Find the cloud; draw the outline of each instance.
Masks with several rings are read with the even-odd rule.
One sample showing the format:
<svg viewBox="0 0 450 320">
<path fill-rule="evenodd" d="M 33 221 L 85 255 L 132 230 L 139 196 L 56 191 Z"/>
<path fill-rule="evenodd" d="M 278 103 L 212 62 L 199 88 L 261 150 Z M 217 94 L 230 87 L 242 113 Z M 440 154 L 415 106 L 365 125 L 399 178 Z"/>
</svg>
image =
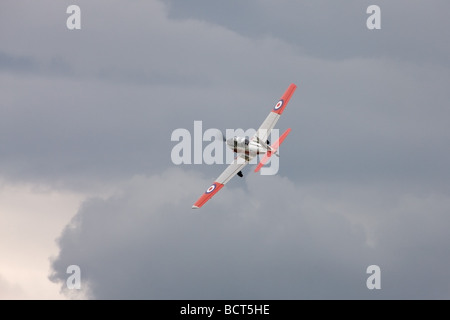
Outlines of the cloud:
<svg viewBox="0 0 450 320">
<path fill-rule="evenodd" d="M 436 41 L 436 37 L 448 26 L 446 15 L 449 6 L 447 2 L 440 0 L 426 2 L 418 1 L 380 1 L 376 3 L 381 9 L 381 30 L 369 31 L 366 26 L 366 21 L 369 17 L 365 10 L 374 2 L 353 0 L 335 4 L 325 0 L 315 1 L 314 3 L 287 1 L 272 2 L 268 1 L 225 2 L 217 5 L 204 0 L 196 0 L 188 4 L 181 0 L 168 0 L 169 17 L 181 20 L 197 19 L 225 27 L 239 34 L 252 38 L 273 37 L 296 46 L 301 54 L 331 60 L 390 57 L 404 61 L 433 63 L 449 66 L 447 57 L 450 50 L 447 41 Z"/>
<path fill-rule="evenodd" d="M 0 52 L 0 70 L 15 71 L 20 72 L 24 70 L 34 71 L 33 70 L 37 68 L 36 67 L 36 62 L 31 59 L 27 57 L 14 57 L 2 52 Z"/>
<path fill-rule="evenodd" d="M 243 20 L 234 29 L 213 14 L 210 19 L 203 19 L 203 14 L 174 1 L 169 5 L 156 1 L 119 6 L 104 5 L 100 2 L 80 2 L 82 13 L 82 30 L 69 32 L 63 23 L 66 16 L 64 5 L 51 5 L 51 13 L 33 14 L 21 13 L 23 20 L 17 20 L 12 13 L 2 23 L 17 31 L 13 34 L 4 33 L 5 48 L 12 48 L 2 53 L 5 71 L 0 76 L 3 115 L 0 119 L 0 166 L 3 177 L 11 180 L 30 181 L 83 191 L 95 184 L 111 184 L 136 174 L 151 174 L 167 169 L 171 147 L 170 134 L 177 128 L 192 128 L 194 120 L 203 120 L 205 128 L 257 128 L 289 83 L 295 82 L 299 87 L 279 127 L 294 127 L 290 138 L 299 144 L 289 151 L 291 156 L 302 160 L 302 166 L 289 167 L 291 179 L 379 179 L 384 177 L 418 181 L 445 186 L 448 179 L 445 168 L 450 156 L 446 147 L 449 133 L 445 119 L 450 115 L 446 106 L 449 96 L 445 86 L 449 79 L 446 67 L 437 60 L 433 63 L 402 60 L 395 54 L 347 56 L 343 59 L 332 59 L 298 50 L 300 45 L 294 36 L 281 37 L 285 24 L 315 24 L 316 28 L 291 27 L 300 37 L 306 31 L 327 37 L 308 37 L 308 44 L 327 43 L 329 30 L 335 30 L 331 17 L 351 15 L 353 19 L 364 20 L 365 14 L 355 16 L 359 6 L 335 4 L 332 11 L 321 6 L 282 4 L 291 8 L 283 20 L 269 2 L 238 5 L 246 15 L 252 13 L 253 25 L 260 26 L 265 21 L 279 21 L 281 26 L 274 25 L 266 36 L 256 37 L 246 33 Z M 339 48 L 363 48 L 367 30 L 363 34 Z M 50 34 L 40 45 L 18 40 L 27 37 L 39 38 L 38 34 Z M 387 3 L 382 14 L 391 15 L 398 9 Z M 313 20 L 314 14 L 329 17 L 320 22 Z M 228 4 L 223 5 L 229 19 L 232 11 Z M 417 7 L 405 6 L 416 17 Z M 432 6 L 427 5 L 423 15 L 430 20 L 428 12 Z M 206 5 L 204 15 L 216 10 Z M 23 12 L 11 3 L 11 12 Z M 439 47 L 435 50 L 444 55 L 446 49 Z M 445 42 L 428 39 L 438 46 Z M 298 19 L 297 11 L 309 19 Z M 269 12 L 279 18 L 270 20 Z M 392 30 L 382 36 L 392 37 Z M 439 26 L 446 21 L 436 20 Z M 390 42 L 383 48 L 392 48 Z M 10 72 L 19 68 L 22 72 Z"/>
<path fill-rule="evenodd" d="M 389 297 L 401 296 L 407 299 L 414 299 L 424 297 L 428 299 L 446 299 L 450 298 L 449 284 L 447 280 L 441 281 L 448 278 L 448 267 L 450 263 L 447 258 L 448 244 L 450 240 L 448 229 L 450 222 L 448 215 L 450 208 L 450 200 L 448 193 L 442 194 L 415 195 L 405 194 L 399 199 L 396 207 L 389 210 L 377 229 L 380 245 L 388 258 L 382 263 L 385 268 L 385 288 L 390 292 Z"/>
<path fill-rule="evenodd" d="M 26 296 L 23 291 L 23 290 L 19 285 L 10 283 L 0 275 L 0 299 L 3 300 L 20 299 L 20 298 L 24 299 Z"/>
<path fill-rule="evenodd" d="M 178 169 L 147 177 L 138 176 L 125 184 L 121 193 L 106 200 L 92 199 L 86 202 L 59 239 L 61 253 L 53 263 L 54 272 L 53 280 L 62 282 L 66 278 L 65 267 L 70 261 L 79 265 L 92 293 L 92 298 L 198 299 L 283 298 L 308 297 L 308 292 L 325 290 L 329 285 L 325 279 L 335 268 L 342 269 L 343 279 L 337 282 L 344 282 L 357 267 L 345 269 L 351 262 L 338 255 L 349 244 L 355 251 L 364 255 L 364 235 L 341 217 L 323 213 L 334 221 L 326 226 L 320 226 L 314 218 L 314 223 L 307 223 L 313 213 L 306 213 L 292 204 L 291 196 L 296 193 L 294 189 L 284 194 L 276 189 L 286 189 L 282 179 L 278 179 L 262 194 L 256 195 L 241 188 L 225 190 L 198 213 L 191 210 L 190 206 L 207 185 L 207 180 L 198 179 L 195 175 Z M 323 265 L 323 270 L 314 270 L 317 264 Z M 360 241 L 351 243 L 353 236 Z M 273 197 L 267 197 L 267 192 L 273 193 Z M 328 233 L 334 233 L 331 241 Z M 335 257 L 339 261 L 331 263 Z"/>
<path fill-rule="evenodd" d="M 367 2 L 324 3 L 254 1 L 214 5 L 204 2 L 159 1 L 131 2 L 124 6 L 122 1 L 77 1 L 81 9 L 82 30 L 70 31 L 65 27 L 67 2 L 44 1 L 37 3 L 6 1 L 0 18 L 0 97 L 0 177 L 6 186 L 21 184 L 46 187 L 60 194 L 81 194 L 88 199 L 60 238 L 61 253 L 54 259 L 52 279 L 63 285 L 68 265 L 79 263 L 85 283 L 83 294 L 93 297 L 256 297 L 347 297 L 447 297 L 447 275 L 445 252 L 449 183 L 449 98 L 448 43 L 441 32 L 448 29 L 447 2 L 381 1 L 382 30 L 371 32 L 365 26 Z M 293 130 L 283 146 L 279 178 L 250 176 L 244 180 L 234 179 L 204 211 L 194 214 L 189 206 L 220 172 L 219 166 L 199 165 L 172 171 L 170 135 L 177 128 L 192 129 L 195 120 L 203 120 L 203 129 L 257 128 L 291 81 L 299 86 L 277 128 Z M 375 263 L 382 267 L 382 292 L 370 292 L 365 288 L 366 266 Z M 30 233 L 20 236 L 27 241 L 43 241 Z M 75 212 L 71 204 L 61 212 Z M 17 218 L 30 216 L 31 208 Z M 36 215 L 45 224 L 47 215 Z M 425 289 L 417 293 L 415 283 Z"/>
<path fill-rule="evenodd" d="M 435 219 L 448 224 L 448 218 L 442 215 L 450 206 L 448 197 L 422 199 L 400 193 L 393 196 L 399 205 L 372 208 L 373 202 L 382 201 L 385 196 L 369 197 L 370 187 L 358 192 L 372 199 L 372 203 L 353 197 L 354 186 L 337 192 L 327 187 L 299 186 L 280 176 L 249 175 L 239 187 L 226 187 L 200 210 L 192 211 L 190 206 L 209 182 L 183 170 L 171 169 L 159 175 L 137 176 L 123 184 L 123 189 L 117 195 L 105 200 L 95 199 L 87 200 L 59 239 L 60 255 L 54 260 L 52 280 L 64 284 L 66 278 L 65 269 L 69 264 L 78 264 L 82 270 L 83 280 L 91 290 L 90 298 L 107 299 L 318 299 L 401 298 L 445 298 L 448 294 L 448 281 L 443 281 L 449 261 L 447 256 L 438 254 L 449 240 L 445 228 L 435 228 L 428 221 Z M 372 292 L 366 288 L 366 268 L 373 264 L 380 265 L 382 272 L 382 291 Z M 416 255 L 422 248 L 431 250 L 426 256 L 430 259 L 418 269 L 420 257 Z M 442 210 L 431 210 L 427 216 L 422 211 L 432 202 Z M 410 227 L 424 225 L 419 237 Z M 420 291 L 409 290 L 418 282 L 422 285 Z M 422 266 L 441 266 L 430 271 Z M 368 243 L 370 232 L 374 237 L 372 245 Z M 347 204 L 360 205 L 359 210 Z M 405 215 L 410 216 L 405 227 Z"/>
<path fill-rule="evenodd" d="M 6 299 L 60 299 L 65 297 L 59 294 L 58 286 L 48 281 L 47 277 L 49 272 L 49 256 L 57 254 L 58 249 L 54 240 L 73 215 L 77 212 L 77 209 L 85 195 L 51 190 L 47 186 L 30 184 L 13 184 L 0 180 L 0 249 L 1 253 L 0 260 L 0 297 Z"/>
</svg>

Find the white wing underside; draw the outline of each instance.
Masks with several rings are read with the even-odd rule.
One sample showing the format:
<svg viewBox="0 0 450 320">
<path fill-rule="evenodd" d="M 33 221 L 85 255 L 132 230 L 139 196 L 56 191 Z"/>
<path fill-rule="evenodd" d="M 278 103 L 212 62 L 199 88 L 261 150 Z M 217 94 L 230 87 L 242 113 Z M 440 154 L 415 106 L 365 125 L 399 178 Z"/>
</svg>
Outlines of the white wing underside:
<svg viewBox="0 0 450 320">
<path fill-rule="evenodd" d="M 225 185 L 225 184 L 247 165 L 248 163 L 243 155 L 239 155 L 223 172 L 215 181 Z"/>
<path fill-rule="evenodd" d="M 276 124 L 280 117 L 280 115 L 276 113 L 272 112 L 271 111 L 255 134 L 254 138 L 255 138 L 257 142 L 261 142 L 266 143 L 267 140 L 272 130 Z"/>
</svg>

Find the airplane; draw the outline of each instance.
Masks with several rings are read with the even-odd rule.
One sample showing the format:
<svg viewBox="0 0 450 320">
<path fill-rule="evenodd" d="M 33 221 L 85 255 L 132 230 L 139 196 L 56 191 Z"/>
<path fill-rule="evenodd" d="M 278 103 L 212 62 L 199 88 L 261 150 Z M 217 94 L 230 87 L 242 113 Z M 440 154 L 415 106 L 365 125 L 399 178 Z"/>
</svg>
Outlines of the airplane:
<svg viewBox="0 0 450 320">
<path fill-rule="evenodd" d="M 266 164 L 271 156 L 275 154 L 279 156 L 276 152 L 291 130 L 289 127 L 274 144 L 270 145 L 268 138 L 271 132 L 287 105 L 297 86 L 292 82 L 280 99 L 275 105 L 267 117 L 251 139 L 244 137 L 235 137 L 227 139 L 223 138 L 229 148 L 231 148 L 236 154 L 235 159 L 223 172 L 194 204 L 191 209 L 199 209 L 221 189 L 222 189 L 227 182 L 236 175 L 243 177 L 242 170 L 253 158 L 259 154 L 264 154 L 264 156 L 256 167 L 254 172 L 258 172 L 264 164 Z"/>
</svg>

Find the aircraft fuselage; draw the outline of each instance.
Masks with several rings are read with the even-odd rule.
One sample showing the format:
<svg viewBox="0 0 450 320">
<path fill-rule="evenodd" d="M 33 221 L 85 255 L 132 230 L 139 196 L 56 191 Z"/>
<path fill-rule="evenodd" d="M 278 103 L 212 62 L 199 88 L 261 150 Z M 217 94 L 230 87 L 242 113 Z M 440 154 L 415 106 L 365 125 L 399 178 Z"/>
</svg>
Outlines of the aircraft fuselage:
<svg viewBox="0 0 450 320">
<path fill-rule="evenodd" d="M 241 154 L 245 154 L 251 157 L 253 157 L 259 154 L 265 154 L 267 151 L 267 147 L 257 142 L 252 139 L 251 140 L 247 138 L 241 137 L 234 137 L 226 140 L 227 146 L 236 153 Z"/>
</svg>

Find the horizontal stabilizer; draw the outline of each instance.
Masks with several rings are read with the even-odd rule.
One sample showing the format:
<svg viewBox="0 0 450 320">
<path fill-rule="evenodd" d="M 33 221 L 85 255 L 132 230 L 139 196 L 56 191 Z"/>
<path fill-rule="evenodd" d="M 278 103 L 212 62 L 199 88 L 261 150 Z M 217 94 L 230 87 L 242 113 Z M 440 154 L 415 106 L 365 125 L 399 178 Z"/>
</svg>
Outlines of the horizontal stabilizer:
<svg viewBox="0 0 450 320">
<path fill-rule="evenodd" d="M 270 147 L 271 150 L 267 152 L 261 160 L 260 162 L 255 169 L 254 172 L 259 172 L 260 168 L 265 165 L 273 154 L 277 151 L 279 147 L 290 132 L 292 128 L 288 128 L 275 143 L 271 146 Z"/>
</svg>

